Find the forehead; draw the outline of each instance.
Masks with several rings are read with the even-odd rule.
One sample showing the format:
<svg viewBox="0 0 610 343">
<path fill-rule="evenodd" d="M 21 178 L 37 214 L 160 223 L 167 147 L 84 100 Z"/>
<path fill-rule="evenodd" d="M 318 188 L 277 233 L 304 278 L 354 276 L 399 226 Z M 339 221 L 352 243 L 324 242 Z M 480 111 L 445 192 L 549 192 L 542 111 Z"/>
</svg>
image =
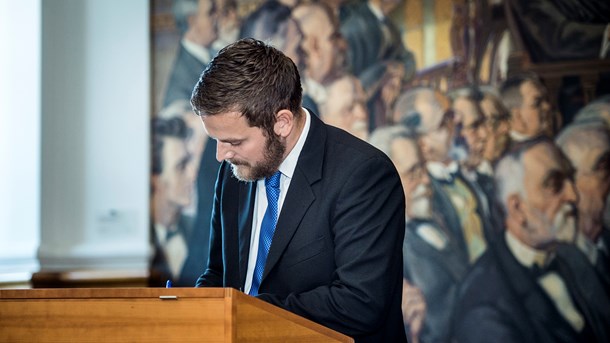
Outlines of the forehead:
<svg viewBox="0 0 610 343">
<path fill-rule="evenodd" d="M 538 96 L 542 94 L 542 87 L 539 83 L 532 80 L 527 80 L 522 83 L 520 87 L 520 91 L 523 96 L 528 96 L 533 97 Z"/>
<path fill-rule="evenodd" d="M 259 130 L 258 128 L 249 126 L 246 118 L 238 112 L 227 112 L 214 115 L 201 116 L 204 127 L 209 136 L 220 141 L 242 139 L 249 135 L 253 132 Z"/>
<path fill-rule="evenodd" d="M 303 34 L 302 33 L 300 28 L 295 18 L 291 18 L 286 23 L 287 27 L 286 32 L 287 37 L 286 38 L 287 40 L 298 39 L 302 39 Z"/>
<path fill-rule="evenodd" d="M 549 143 L 540 143 L 525 152 L 523 156 L 524 168 L 527 176 L 526 179 L 538 183 L 552 170 L 558 170 L 567 172 L 567 167 L 557 149 Z"/>
<path fill-rule="evenodd" d="M 416 96 L 415 106 L 416 110 L 420 113 L 422 122 L 421 126 L 424 132 L 428 132 L 437 129 L 440 125 L 445 112 L 449 109 L 449 99 L 437 92 L 433 92 L 423 91 Z"/>
<path fill-rule="evenodd" d="M 486 97 L 480 102 L 481 109 L 483 113 L 486 117 L 491 117 L 500 113 L 501 109 L 499 104 L 491 98 L 490 97 Z"/>
<path fill-rule="evenodd" d="M 479 108 L 474 100 L 464 97 L 459 97 L 454 101 L 453 108 L 457 112 L 461 115 L 464 122 L 469 123 L 474 121 L 482 117 L 482 112 L 481 114 Z"/>
</svg>

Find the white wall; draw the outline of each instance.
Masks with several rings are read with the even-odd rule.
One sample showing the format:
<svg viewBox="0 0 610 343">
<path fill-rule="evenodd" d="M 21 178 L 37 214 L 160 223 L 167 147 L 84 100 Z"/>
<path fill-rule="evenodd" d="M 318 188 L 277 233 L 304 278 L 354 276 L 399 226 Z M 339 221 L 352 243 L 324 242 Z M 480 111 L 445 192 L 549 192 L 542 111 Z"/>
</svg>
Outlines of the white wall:
<svg viewBox="0 0 610 343">
<path fill-rule="evenodd" d="M 149 137 L 150 75 L 149 0 L 55 0 L 42 2 L 42 72 L 41 225 L 40 265 L 42 270 L 55 270 L 89 268 L 147 269 L 148 245 Z"/>
<path fill-rule="evenodd" d="M 40 0 L 23 0 L 21 1 L 0 1 L 0 46 L 2 50 L 0 56 L 0 281 L 28 279 L 30 273 L 38 268 L 36 255 L 40 234 L 40 55 Z"/>
</svg>

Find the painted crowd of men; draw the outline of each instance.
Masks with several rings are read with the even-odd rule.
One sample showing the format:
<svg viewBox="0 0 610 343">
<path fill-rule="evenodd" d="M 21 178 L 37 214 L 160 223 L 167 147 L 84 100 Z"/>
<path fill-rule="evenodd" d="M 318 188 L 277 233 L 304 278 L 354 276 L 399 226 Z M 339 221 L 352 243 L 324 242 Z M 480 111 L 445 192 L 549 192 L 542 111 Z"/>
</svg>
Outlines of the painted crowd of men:
<svg viewBox="0 0 610 343">
<path fill-rule="evenodd" d="M 400 175 L 405 194 L 407 219 L 403 251 L 404 273 L 402 310 L 406 329 L 412 342 L 555 342 L 610 342 L 610 214 L 608 200 L 610 192 L 610 96 L 602 97 L 581 109 L 573 121 L 558 129 L 544 84 L 532 74 L 511 78 L 497 88 L 462 88 L 444 94 L 431 88 L 408 86 L 415 67 L 412 54 L 405 48 L 395 25 L 387 16 L 401 1 L 368 0 L 346 5 L 341 0 L 309 2 L 295 0 L 265 1 L 241 19 L 237 15 L 237 2 L 230 0 L 175 1 L 174 12 L 182 37 L 164 97 L 163 108 L 153 120 L 152 234 L 156 251 L 153 262 L 152 286 L 171 278 L 176 285 L 190 286 L 205 267 L 214 184 L 219 164 L 215 157 L 215 141 L 207 138 L 197 117 L 192 114 L 189 100 L 194 83 L 218 50 L 227 43 L 247 36 L 269 42 L 290 57 L 300 69 L 304 91 L 303 105 L 325 121 L 375 145 L 392 159 Z"/>
</svg>

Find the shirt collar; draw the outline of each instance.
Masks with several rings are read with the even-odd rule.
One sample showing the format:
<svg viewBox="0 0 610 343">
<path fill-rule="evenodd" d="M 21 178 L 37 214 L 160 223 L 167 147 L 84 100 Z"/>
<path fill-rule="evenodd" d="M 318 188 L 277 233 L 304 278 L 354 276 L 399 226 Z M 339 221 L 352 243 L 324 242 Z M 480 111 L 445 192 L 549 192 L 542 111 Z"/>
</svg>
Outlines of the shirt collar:
<svg viewBox="0 0 610 343">
<path fill-rule="evenodd" d="M 535 264 L 543 268 L 550 260 L 549 255 L 547 252 L 535 249 L 526 245 L 520 241 L 510 232 L 506 229 L 505 234 L 506 242 L 509 249 L 520 264 L 528 268 L 530 268 Z"/>
<path fill-rule="evenodd" d="M 453 179 L 453 175 L 458 172 L 458 164 L 456 161 L 452 161 L 447 165 L 441 162 L 430 161 L 425 164 L 427 168 L 432 177 L 438 180 L 446 180 L 448 181 Z"/>
<path fill-rule="evenodd" d="M 522 142 L 527 140 L 531 138 L 530 136 L 523 134 L 512 130 L 508 132 L 511 139 L 517 142 Z"/>
</svg>

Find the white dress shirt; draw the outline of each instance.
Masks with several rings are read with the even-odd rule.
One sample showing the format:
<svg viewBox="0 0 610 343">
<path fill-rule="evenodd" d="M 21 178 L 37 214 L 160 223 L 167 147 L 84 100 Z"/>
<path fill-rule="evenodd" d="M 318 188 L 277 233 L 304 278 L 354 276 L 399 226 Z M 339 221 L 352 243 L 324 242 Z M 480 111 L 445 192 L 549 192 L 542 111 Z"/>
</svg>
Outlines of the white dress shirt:
<svg viewBox="0 0 610 343">
<path fill-rule="evenodd" d="M 258 250 L 259 240 L 262 222 L 267 206 L 267 201 L 265 179 L 261 179 L 257 181 L 252 227 L 252 231 L 247 271 L 244 292 L 249 293 L 251 287 L 253 275 L 256 263 Z M 310 113 L 305 109 L 303 109 L 305 113 L 305 124 L 300 136 L 296 144 L 284 161 L 280 164 L 279 171 L 281 172 L 280 183 L 280 193 L 278 201 L 278 220 L 281 213 L 281 209 L 292 179 L 299 157 L 304 145 L 311 123 Z"/>
</svg>

